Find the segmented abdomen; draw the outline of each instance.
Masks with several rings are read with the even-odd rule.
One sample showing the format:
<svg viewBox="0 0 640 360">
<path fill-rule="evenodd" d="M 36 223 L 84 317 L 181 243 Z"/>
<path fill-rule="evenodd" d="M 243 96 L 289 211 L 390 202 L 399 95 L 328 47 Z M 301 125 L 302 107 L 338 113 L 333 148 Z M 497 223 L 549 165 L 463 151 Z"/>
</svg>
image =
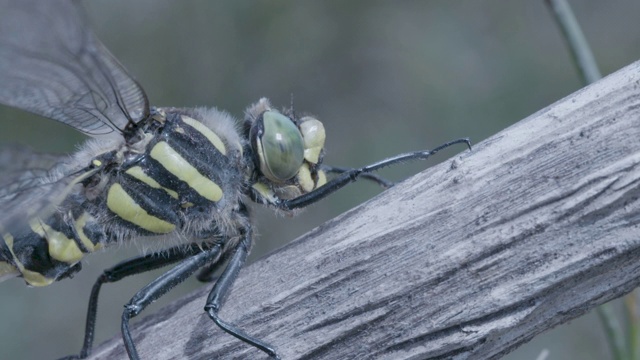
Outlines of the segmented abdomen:
<svg viewBox="0 0 640 360">
<path fill-rule="evenodd" d="M 57 280 L 70 276 L 81 269 L 79 262 L 85 254 L 102 248 L 107 241 L 106 235 L 90 213 L 84 210 L 84 200 L 75 195 L 66 199 L 60 207 L 69 210 L 57 211 L 45 219 L 35 218 L 29 219 L 27 227 L 18 231 L 8 232 L 3 232 L 0 244 L 0 276 L 22 275 L 28 284 L 34 286 L 43 286 L 48 285 Z"/>
</svg>

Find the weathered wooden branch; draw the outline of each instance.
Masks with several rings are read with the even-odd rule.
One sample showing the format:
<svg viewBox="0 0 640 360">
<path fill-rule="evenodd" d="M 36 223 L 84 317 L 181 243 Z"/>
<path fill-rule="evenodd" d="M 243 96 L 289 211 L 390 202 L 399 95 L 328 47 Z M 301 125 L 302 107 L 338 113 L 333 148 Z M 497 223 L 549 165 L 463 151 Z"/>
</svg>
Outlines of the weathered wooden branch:
<svg viewBox="0 0 640 360">
<path fill-rule="evenodd" d="M 423 172 L 316 229 L 273 254 L 244 269 L 222 312 L 223 318 L 275 346 L 284 359 L 392 359 L 497 358 L 548 329 L 583 314 L 594 307 L 631 291 L 640 281 L 640 61 L 536 113 L 447 162 Z M 202 311 L 209 285 L 143 321 L 133 332 L 143 359 L 266 359 L 265 355 L 219 330 Z M 120 336 L 96 349 L 94 359 L 125 357 Z"/>
</svg>

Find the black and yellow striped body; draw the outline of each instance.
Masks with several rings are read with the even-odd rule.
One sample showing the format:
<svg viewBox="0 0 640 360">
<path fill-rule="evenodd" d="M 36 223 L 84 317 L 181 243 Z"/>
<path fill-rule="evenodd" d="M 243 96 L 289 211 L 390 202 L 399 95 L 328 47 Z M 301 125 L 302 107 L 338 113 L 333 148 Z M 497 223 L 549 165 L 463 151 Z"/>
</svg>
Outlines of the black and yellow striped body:
<svg viewBox="0 0 640 360">
<path fill-rule="evenodd" d="M 106 196 L 102 198 L 102 204 L 114 215 L 109 226 L 122 227 L 130 230 L 133 235 L 155 235 L 171 233 L 177 229 L 192 228 L 207 232 L 213 229 L 216 218 L 221 214 L 232 216 L 233 208 L 237 206 L 238 195 L 244 185 L 245 167 L 240 143 L 232 144 L 198 121 L 186 115 L 175 113 L 169 113 L 159 133 L 152 138 L 147 145 L 144 153 L 127 159 L 116 171 L 111 182 L 105 190 Z M 199 218 L 207 223 L 193 224 Z M 197 231 L 186 235 L 196 236 Z"/>
<path fill-rule="evenodd" d="M 6 274 L 10 274 L 12 270 L 20 273 L 28 284 L 35 286 L 49 285 L 54 281 L 71 276 L 81 268 L 80 261 L 85 253 L 93 252 L 103 247 L 107 240 L 106 236 L 102 228 L 89 213 L 83 210 L 83 200 L 76 195 L 67 199 L 63 207 L 68 207 L 68 212 L 56 212 L 45 220 L 37 218 L 30 219 L 28 227 L 16 232 L 4 233 L 0 242 L 0 255 Z"/>
<path fill-rule="evenodd" d="M 318 120 L 308 117 L 296 119 L 273 110 L 266 98 L 249 107 L 242 129 L 238 129 L 236 121 L 226 113 L 211 109 L 155 109 L 118 141 L 103 146 L 101 142 L 89 143 L 62 169 L 43 178 L 34 188 L 47 187 L 49 196 L 32 204 L 38 211 L 8 228 L 0 228 L 0 279 L 21 275 L 31 286 L 44 286 L 80 271 L 80 261 L 83 257 L 112 243 L 129 241 L 142 237 L 150 238 L 159 245 L 151 251 L 160 251 L 172 245 L 186 245 L 196 242 L 218 243 L 225 249 L 233 247 L 250 224 L 244 201 L 250 200 L 277 208 L 282 200 L 296 197 L 316 189 L 325 183 L 326 177 L 319 168 L 324 142 L 324 130 Z"/>
<path fill-rule="evenodd" d="M 230 123 L 218 127 L 218 132 L 192 117 L 200 115 L 197 111 L 159 110 L 135 136 L 139 140 L 129 143 L 125 140 L 119 149 L 109 156 L 110 162 L 102 163 L 99 171 L 76 186 L 72 194 L 66 197 L 53 214 L 44 219 L 34 218 L 29 221 L 29 227 L 13 231 L 5 231 L 0 242 L 0 276 L 14 274 L 23 276 L 29 285 L 42 286 L 71 275 L 80 269 L 80 261 L 84 254 L 93 252 L 108 244 L 143 236 L 149 237 L 162 236 L 184 242 L 232 238 L 239 224 L 246 224 L 246 215 L 239 214 L 240 196 L 246 187 L 248 166 L 243 156 L 242 143 L 238 135 Z M 216 121 L 228 121 L 223 117 L 217 116 Z"/>
</svg>

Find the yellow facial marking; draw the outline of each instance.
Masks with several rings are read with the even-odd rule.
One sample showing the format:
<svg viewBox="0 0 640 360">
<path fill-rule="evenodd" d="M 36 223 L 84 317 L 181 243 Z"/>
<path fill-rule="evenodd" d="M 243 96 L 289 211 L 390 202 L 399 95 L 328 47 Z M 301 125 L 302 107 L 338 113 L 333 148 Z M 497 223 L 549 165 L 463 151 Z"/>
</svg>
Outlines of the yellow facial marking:
<svg viewBox="0 0 640 360">
<path fill-rule="evenodd" d="M 49 254 L 53 259 L 71 264 L 73 264 L 81 260 L 83 256 L 83 254 L 74 240 L 69 238 L 63 233 L 56 230 L 41 221 L 40 219 L 34 218 L 29 221 L 29 225 L 34 232 L 47 241 Z"/>
<path fill-rule="evenodd" d="M 107 196 L 107 207 L 113 212 L 123 219 L 151 232 L 160 234 L 169 233 L 175 229 L 175 225 L 151 215 L 144 209 L 138 205 L 132 197 L 127 194 L 120 184 L 114 183 L 109 189 Z"/>
<path fill-rule="evenodd" d="M 151 157 L 157 161 L 168 171 L 186 183 L 200 195 L 209 200 L 216 202 L 220 200 L 223 196 L 222 189 L 215 183 L 201 174 L 166 142 L 158 142 L 152 149 L 150 153 Z"/>
<path fill-rule="evenodd" d="M 148 185 L 153 188 L 158 189 L 162 189 L 173 198 L 178 199 L 178 194 L 176 191 L 163 187 L 154 179 L 146 174 L 143 169 L 139 166 L 135 166 L 128 169 L 126 173 Z"/>
<path fill-rule="evenodd" d="M 200 122 L 192 118 L 183 115 L 182 120 L 187 124 L 192 127 L 196 130 L 204 135 L 223 155 L 226 155 L 226 148 L 220 137 L 216 134 L 209 128 Z"/>
<path fill-rule="evenodd" d="M 315 187 L 316 189 L 326 184 L 327 182 L 327 180 L 325 172 L 321 170 L 318 170 L 317 175 L 317 179 Z"/>
<path fill-rule="evenodd" d="M 302 117 L 300 126 L 299 126 L 304 142 L 304 158 L 311 163 L 316 164 L 318 163 L 320 155 L 324 146 L 326 136 L 323 124 L 318 120 L 311 117 Z"/>
<path fill-rule="evenodd" d="M 313 190 L 315 185 L 310 172 L 308 164 L 304 163 L 300 168 L 297 175 L 297 181 L 302 189 L 305 193 L 309 192 Z"/>
<path fill-rule="evenodd" d="M 55 279 L 46 277 L 39 273 L 29 270 L 25 269 L 23 264 L 19 261 L 14 252 L 13 247 L 14 239 L 12 235 L 6 232 L 3 236 L 5 243 L 9 249 L 16 265 L 19 271 L 27 283 L 32 286 L 45 286 L 49 285 L 55 281 Z"/>
</svg>

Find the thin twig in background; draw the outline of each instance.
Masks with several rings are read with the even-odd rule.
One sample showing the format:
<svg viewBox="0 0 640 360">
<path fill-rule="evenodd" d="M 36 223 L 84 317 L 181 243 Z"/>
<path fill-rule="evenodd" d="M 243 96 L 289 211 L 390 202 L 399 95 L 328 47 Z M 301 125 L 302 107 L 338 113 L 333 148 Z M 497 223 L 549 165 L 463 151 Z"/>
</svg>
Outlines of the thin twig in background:
<svg viewBox="0 0 640 360">
<path fill-rule="evenodd" d="M 613 306 L 609 302 L 596 308 L 596 311 L 606 335 L 607 341 L 611 350 L 613 359 L 618 360 L 623 360 L 627 358 L 623 340 L 624 338 L 624 333 L 620 324 L 614 312 Z"/>
<path fill-rule="evenodd" d="M 566 40 L 577 68 L 586 85 L 600 79 L 601 75 L 590 47 L 579 25 L 567 0 L 545 0 L 546 4 L 548 5 Z"/>
<path fill-rule="evenodd" d="M 625 308 L 629 322 L 628 327 L 629 325 L 627 340 L 629 359 L 640 359 L 640 348 L 639 344 L 640 334 L 640 314 L 638 310 L 638 295 L 639 297 L 638 288 L 624 297 Z"/>
</svg>

